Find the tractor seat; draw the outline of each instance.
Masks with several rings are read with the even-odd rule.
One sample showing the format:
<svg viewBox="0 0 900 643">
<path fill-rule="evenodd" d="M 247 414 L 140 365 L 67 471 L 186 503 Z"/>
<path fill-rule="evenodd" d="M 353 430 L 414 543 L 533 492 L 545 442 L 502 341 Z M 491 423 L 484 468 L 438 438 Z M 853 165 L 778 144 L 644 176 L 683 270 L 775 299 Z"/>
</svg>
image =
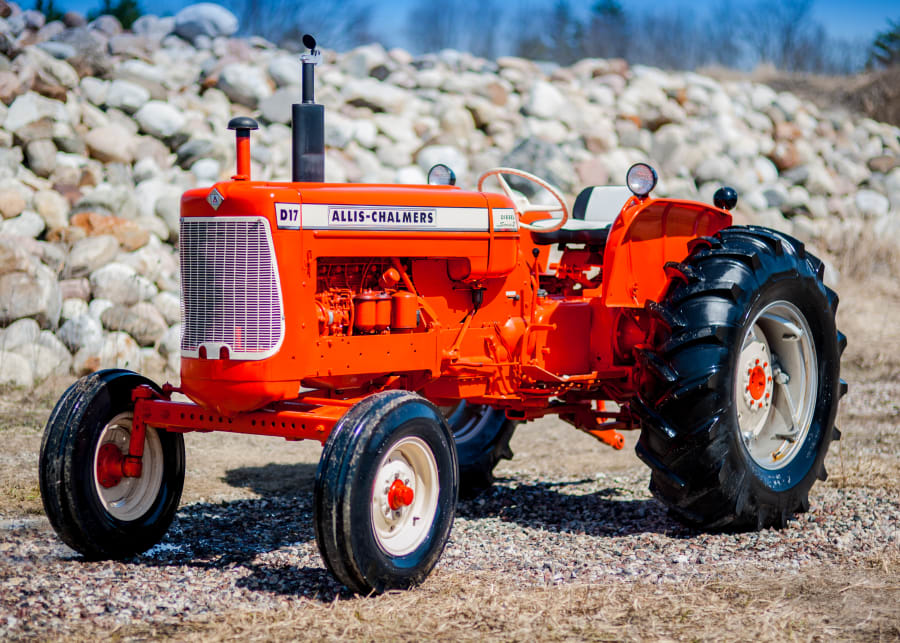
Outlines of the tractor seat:
<svg viewBox="0 0 900 643">
<path fill-rule="evenodd" d="M 611 225 L 625 203 L 633 195 L 627 186 L 595 186 L 586 188 L 578 195 L 573 205 L 570 217 L 562 228 L 556 231 L 544 233 L 532 231 L 532 238 L 535 244 L 540 245 L 565 244 L 569 243 L 599 246 L 605 245 Z M 542 221 L 537 221 L 531 225 L 540 226 Z M 553 224 L 553 220 L 547 220 L 548 226 Z"/>
</svg>

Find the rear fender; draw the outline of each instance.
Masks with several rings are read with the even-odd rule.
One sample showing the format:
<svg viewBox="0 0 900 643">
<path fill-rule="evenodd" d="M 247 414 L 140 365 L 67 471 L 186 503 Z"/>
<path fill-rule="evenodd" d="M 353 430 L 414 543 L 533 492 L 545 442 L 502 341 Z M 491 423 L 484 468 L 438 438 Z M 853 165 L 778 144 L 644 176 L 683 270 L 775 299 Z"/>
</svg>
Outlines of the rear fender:
<svg viewBox="0 0 900 643">
<path fill-rule="evenodd" d="M 612 225 L 604 253 L 602 295 L 602 304 L 607 307 L 642 308 L 648 300 L 660 301 L 669 280 L 663 268 L 667 262 L 680 262 L 688 256 L 688 243 L 698 237 L 711 235 L 732 224 L 732 217 L 728 212 L 700 202 L 669 199 L 649 199 L 639 200 L 635 197 L 629 200 Z"/>
</svg>

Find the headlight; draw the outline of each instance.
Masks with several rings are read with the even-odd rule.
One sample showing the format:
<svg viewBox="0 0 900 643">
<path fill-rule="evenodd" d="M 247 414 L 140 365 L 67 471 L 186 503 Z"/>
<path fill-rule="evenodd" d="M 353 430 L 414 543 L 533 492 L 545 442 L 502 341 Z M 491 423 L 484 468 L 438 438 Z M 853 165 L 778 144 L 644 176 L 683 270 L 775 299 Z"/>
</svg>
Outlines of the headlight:
<svg viewBox="0 0 900 643">
<path fill-rule="evenodd" d="M 429 171 L 427 177 L 427 181 L 429 185 L 445 185 L 454 186 L 456 183 L 456 178 L 455 174 L 449 166 L 440 163 L 433 166 Z"/>
<path fill-rule="evenodd" d="M 657 173 L 652 167 L 644 163 L 636 163 L 628 171 L 626 177 L 626 182 L 628 187 L 632 193 L 640 198 L 646 197 L 653 189 L 657 182 Z"/>
</svg>

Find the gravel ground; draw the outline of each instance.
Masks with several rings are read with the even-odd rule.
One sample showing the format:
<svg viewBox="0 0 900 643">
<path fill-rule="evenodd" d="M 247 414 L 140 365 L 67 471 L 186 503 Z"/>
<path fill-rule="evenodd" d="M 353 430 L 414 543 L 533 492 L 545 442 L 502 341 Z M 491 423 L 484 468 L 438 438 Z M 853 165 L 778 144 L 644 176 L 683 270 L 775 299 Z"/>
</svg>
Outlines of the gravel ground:
<svg viewBox="0 0 900 643">
<path fill-rule="evenodd" d="M 823 488 L 809 512 L 784 529 L 738 534 L 705 534 L 688 530 L 673 522 L 646 491 L 647 475 L 639 474 L 548 483 L 526 475 L 509 476 L 482 498 L 462 503 L 452 536 L 437 572 L 495 573 L 520 586 L 577 583 L 649 582 L 678 585 L 708 581 L 736 571 L 799 570 L 813 565 L 850 566 L 883 554 L 886 547 L 900 548 L 900 502 L 893 491 Z M 328 602 L 346 594 L 324 569 L 313 539 L 309 495 L 187 505 L 182 509 L 166 538 L 148 553 L 128 562 L 85 563 L 59 542 L 43 518 L 7 519 L 0 522 L 0 587 L 0 634 L 6 637 L 39 637 L 87 624 L 106 631 L 138 619 L 148 622 L 188 621 L 237 610 L 256 611 L 289 608 L 310 599 Z"/>
<path fill-rule="evenodd" d="M 34 466 L 46 409 L 21 397 L 0 404 L 0 491 L 0 639 L 93 638 L 112 635 L 117 638 L 454 638 L 697 638 L 713 640 L 761 638 L 894 640 L 900 638 L 900 415 L 896 362 L 880 358 L 896 336 L 876 345 L 863 345 L 849 357 L 851 389 L 842 404 L 839 424 L 845 435 L 828 456 L 829 480 L 813 487 L 811 510 L 781 530 L 728 534 L 694 532 L 671 520 L 647 491 L 648 471 L 634 458 L 632 434 L 624 452 L 615 452 L 549 418 L 520 427 L 512 443 L 517 458 L 500 466 L 497 486 L 479 498 L 461 503 L 450 542 L 436 571 L 421 589 L 377 598 L 352 598 L 326 571 L 316 549 L 312 525 L 312 483 L 318 447 L 243 436 L 188 436 L 188 478 L 182 507 L 164 540 L 143 556 L 124 562 L 84 562 L 58 540 L 38 507 Z M 432 626 L 409 621 L 408 606 L 428 599 L 439 612 Z M 495 612 L 495 589 L 525 611 L 503 621 Z M 743 620 L 721 631 L 717 620 L 736 614 Z M 622 602 L 633 607 L 610 616 L 603 611 Z M 466 629 L 447 633 L 440 622 L 448 619 Z M 556 634 L 534 626 L 559 619 Z M 268 629 L 296 618 L 290 630 Z M 831 613 L 840 602 L 845 615 Z M 679 618 L 691 627 L 679 631 Z"/>
<path fill-rule="evenodd" d="M 739 573 L 800 571 L 814 567 L 855 567 L 900 547 L 900 500 L 892 489 L 817 487 L 811 511 L 782 530 L 732 534 L 707 534 L 689 530 L 672 521 L 647 492 L 648 475 L 644 471 L 547 481 L 532 475 L 509 471 L 489 493 L 461 504 L 451 540 L 432 582 L 447 574 L 479 575 L 487 572 L 521 588 L 571 584 L 653 583 L 676 586 L 706 582 Z M 237 611 L 260 612 L 296 608 L 310 599 L 326 603 L 348 595 L 327 573 L 316 549 L 311 523 L 311 493 L 195 503 L 183 506 L 166 538 L 148 553 L 129 562 L 84 563 L 56 538 L 44 517 L 16 517 L 0 520 L 0 638 L 37 638 L 86 628 L 109 632 L 135 621 L 163 624 L 201 621 Z"/>
</svg>

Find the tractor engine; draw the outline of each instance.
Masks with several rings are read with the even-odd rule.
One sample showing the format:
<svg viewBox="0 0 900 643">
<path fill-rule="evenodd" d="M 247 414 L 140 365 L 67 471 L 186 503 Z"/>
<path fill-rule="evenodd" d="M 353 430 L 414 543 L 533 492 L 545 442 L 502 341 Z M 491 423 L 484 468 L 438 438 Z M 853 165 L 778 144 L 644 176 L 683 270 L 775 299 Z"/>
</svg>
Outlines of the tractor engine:
<svg viewBox="0 0 900 643">
<path fill-rule="evenodd" d="M 318 261 L 315 301 L 319 334 L 323 336 L 340 336 L 403 332 L 412 332 L 419 324 L 418 306 L 415 294 L 397 287 L 401 280 L 400 271 L 384 258 L 373 257 L 356 259 L 336 258 L 324 258 Z M 410 267 L 401 265 L 405 272 Z"/>
</svg>

